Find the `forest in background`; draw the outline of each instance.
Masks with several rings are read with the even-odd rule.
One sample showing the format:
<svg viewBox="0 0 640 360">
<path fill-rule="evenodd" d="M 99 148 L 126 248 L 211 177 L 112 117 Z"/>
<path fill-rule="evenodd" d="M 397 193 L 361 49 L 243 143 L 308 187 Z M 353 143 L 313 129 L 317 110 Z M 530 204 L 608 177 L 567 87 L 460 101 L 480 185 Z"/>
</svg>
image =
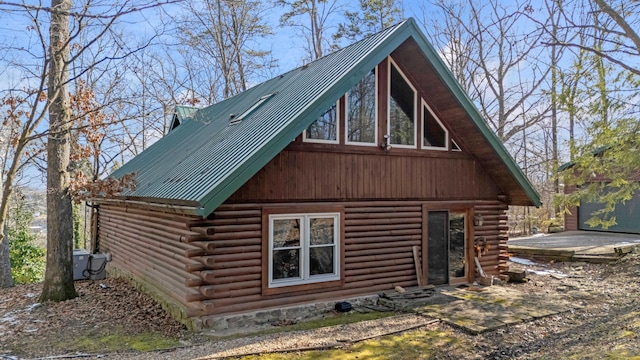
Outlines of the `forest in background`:
<svg viewBox="0 0 640 360">
<path fill-rule="evenodd" d="M 565 208 L 583 198 L 591 198 L 603 189 L 588 185 L 571 197 L 557 197 L 565 183 L 585 184 L 590 173 L 609 174 L 607 206 L 629 199 L 638 186 L 639 154 L 636 150 L 638 135 L 638 93 L 640 69 L 640 2 L 592 0 L 483 1 L 337 0 L 222 0 L 182 1 L 178 0 L 52 1 L 52 6 L 8 1 L 0 1 L 0 118 L 0 165 L 3 194 L 0 216 L 3 225 L 20 200 L 16 188 L 53 188 L 44 182 L 48 169 L 61 163 L 50 156 L 67 152 L 68 183 L 62 185 L 71 196 L 94 191 L 116 192 L 120 184 L 104 180 L 109 173 L 166 134 L 175 104 L 203 107 L 220 101 L 281 73 L 311 61 L 411 16 L 415 19 L 476 106 L 542 196 L 543 208 L 512 208 L 509 226 L 520 234 L 559 223 Z M 559 177 L 558 167 L 571 160 L 581 176 L 570 172 Z M 66 151 L 50 151 L 57 142 L 71 145 Z M 607 149 L 604 156 L 593 157 L 593 150 Z M 612 221 L 603 216 L 600 224 Z M 69 205 L 62 213 L 72 213 Z"/>
</svg>

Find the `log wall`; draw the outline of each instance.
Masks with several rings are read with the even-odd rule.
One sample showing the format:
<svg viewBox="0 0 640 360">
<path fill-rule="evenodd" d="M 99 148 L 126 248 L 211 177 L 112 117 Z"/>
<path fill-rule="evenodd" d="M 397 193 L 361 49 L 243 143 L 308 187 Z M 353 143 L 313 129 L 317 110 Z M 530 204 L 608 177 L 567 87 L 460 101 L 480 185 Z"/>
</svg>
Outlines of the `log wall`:
<svg viewBox="0 0 640 360">
<path fill-rule="evenodd" d="M 264 308 L 275 307 L 369 294 L 399 286 L 408 287 L 418 285 L 412 249 L 414 245 L 423 248 L 426 210 L 461 209 L 461 202 L 383 201 L 353 202 L 223 204 L 207 220 L 140 209 L 101 205 L 99 212 L 100 251 L 111 251 L 113 258 L 112 265 L 134 276 L 136 280 L 152 286 L 154 290 L 181 308 L 183 318 L 204 327 L 212 326 L 216 317 L 223 314 L 238 313 Z M 264 294 L 262 290 L 263 272 L 262 252 L 263 242 L 262 216 L 264 207 L 308 207 L 311 213 L 314 205 L 344 205 L 344 240 L 343 285 L 329 288 L 310 286 L 295 292 Z M 469 236 L 484 236 L 491 249 L 479 259 L 485 272 L 493 274 L 505 269 L 507 232 L 505 203 L 483 200 L 463 203 L 485 219 L 483 226 L 471 229 Z"/>
<path fill-rule="evenodd" d="M 476 215 L 480 215 L 483 219 L 483 226 L 474 226 L 474 239 L 482 237 L 486 240 L 488 247 L 488 251 L 479 257 L 479 261 L 484 271 L 489 274 L 496 275 L 507 270 L 507 262 L 508 258 L 507 253 L 508 228 L 507 215 L 508 204 L 500 201 L 477 202 L 474 207 L 474 211 Z"/>
<path fill-rule="evenodd" d="M 204 283 L 198 273 L 206 268 L 197 258 L 206 254 L 206 250 L 182 240 L 199 234 L 189 229 L 189 222 L 197 218 L 133 208 L 102 204 L 99 208 L 98 231 L 99 251 L 112 253 L 112 262 L 109 267 L 115 266 L 118 270 L 132 277 L 143 287 L 161 295 L 163 304 L 171 307 L 178 312 L 175 316 L 183 320 L 205 314 L 200 302 L 206 299 L 197 288 Z"/>
</svg>

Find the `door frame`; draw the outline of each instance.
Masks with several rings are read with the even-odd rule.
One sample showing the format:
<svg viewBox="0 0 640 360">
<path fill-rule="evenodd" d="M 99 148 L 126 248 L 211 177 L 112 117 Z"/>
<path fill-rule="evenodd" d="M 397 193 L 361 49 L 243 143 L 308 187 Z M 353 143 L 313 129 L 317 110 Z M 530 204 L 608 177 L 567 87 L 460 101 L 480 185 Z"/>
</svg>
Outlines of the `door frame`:
<svg viewBox="0 0 640 360">
<path fill-rule="evenodd" d="M 463 213 L 465 216 L 465 259 L 466 263 L 465 270 L 465 276 L 458 278 L 453 278 L 449 277 L 448 284 L 451 285 L 466 283 L 472 283 L 475 279 L 475 266 L 473 249 L 474 229 L 474 204 L 465 202 L 447 203 L 437 202 L 439 203 L 422 203 L 422 242 L 421 247 L 422 261 L 422 276 L 427 282 L 428 276 L 428 216 L 430 211 L 444 211 L 458 213 Z"/>
</svg>

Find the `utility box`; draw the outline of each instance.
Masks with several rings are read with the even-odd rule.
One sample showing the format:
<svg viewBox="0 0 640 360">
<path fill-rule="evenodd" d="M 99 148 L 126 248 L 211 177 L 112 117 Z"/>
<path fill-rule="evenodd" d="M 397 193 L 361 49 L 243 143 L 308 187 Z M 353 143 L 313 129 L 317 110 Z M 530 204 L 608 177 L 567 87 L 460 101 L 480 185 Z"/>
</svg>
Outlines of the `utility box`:
<svg viewBox="0 0 640 360">
<path fill-rule="evenodd" d="M 87 272 L 89 261 L 90 254 L 87 250 L 83 249 L 73 249 L 73 277 L 74 281 L 77 280 L 82 280 L 87 279 L 89 274 Z"/>
<path fill-rule="evenodd" d="M 105 279 L 106 275 L 106 264 L 110 259 L 109 254 L 99 253 L 90 255 L 89 261 L 88 270 L 89 279 L 94 280 L 100 280 Z"/>
</svg>

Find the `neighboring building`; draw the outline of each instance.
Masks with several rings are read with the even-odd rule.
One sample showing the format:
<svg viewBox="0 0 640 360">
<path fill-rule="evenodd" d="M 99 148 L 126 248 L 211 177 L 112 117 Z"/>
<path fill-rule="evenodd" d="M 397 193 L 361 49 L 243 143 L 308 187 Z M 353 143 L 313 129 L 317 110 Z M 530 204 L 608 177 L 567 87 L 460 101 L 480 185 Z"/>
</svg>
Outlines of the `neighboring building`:
<svg viewBox="0 0 640 360">
<path fill-rule="evenodd" d="M 632 198 L 624 203 L 616 204 L 614 211 L 606 217 L 615 216 L 616 220 L 616 224 L 603 230 L 600 226 L 593 228 L 585 222 L 590 219 L 595 211 L 601 210 L 604 206 L 599 203 L 593 203 L 581 201 L 580 206 L 570 208 L 569 213 L 565 214 L 564 221 L 564 231 L 587 230 L 624 233 L 636 233 L 640 234 L 640 193 L 636 192 Z M 564 193 L 569 194 L 575 191 L 576 186 L 565 186 Z M 602 177 L 595 177 L 591 180 L 595 182 L 604 181 L 608 181 Z"/>
<path fill-rule="evenodd" d="M 498 274 L 506 269 L 507 205 L 540 206 L 539 196 L 412 20 L 410 19 L 318 60 L 256 86 L 236 96 L 203 109 L 179 108 L 170 133 L 115 172 L 114 176 L 137 172 L 137 187 L 115 199 L 95 199 L 99 205 L 98 242 L 100 250 L 112 253 L 109 271 L 129 275 L 193 327 L 214 327 L 221 316 L 328 300 L 339 300 L 389 289 L 416 286 L 420 278 L 431 284 L 472 282 L 475 277 L 475 245 L 489 245 L 479 262 L 488 274 Z"/>
</svg>

